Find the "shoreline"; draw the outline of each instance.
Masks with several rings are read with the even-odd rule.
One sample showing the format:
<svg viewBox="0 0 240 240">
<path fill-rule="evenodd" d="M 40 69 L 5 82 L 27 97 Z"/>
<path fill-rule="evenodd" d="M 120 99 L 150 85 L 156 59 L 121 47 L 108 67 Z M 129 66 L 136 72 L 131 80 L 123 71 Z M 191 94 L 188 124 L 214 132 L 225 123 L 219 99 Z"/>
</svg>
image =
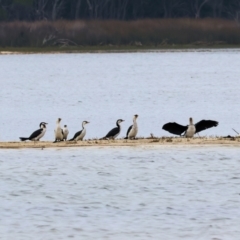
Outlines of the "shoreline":
<svg viewBox="0 0 240 240">
<path fill-rule="evenodd" d="M 29 142 L 0 142 L 0 149 L 14 149 L 37 148 L 42 148 L 40 149 L 49 148 L 69 148 L 73 147 L 77 148 L 84 147 L 128 147 L 151 146 L 236 146 L 240 147 L 240 138 L 236 137 L 228 138 L 220 137 L 212 138 L 214 137 L 206 138 L 192 138 L 190 139 L 178 137 L 165 137 L 161 138 L 145 139 L 127 140 L 123 139 L 111 140 L 87 140 L 76 142 L 68 142 L 70 141 L 54 143 L 49 141 Z"/>
<path fill-rule="evenodd" d="M 15 47 L 9 48 L 10 47 L 2 48 L 0 46 L 0 55 L 23 54 L 63 54 L 70 53 L 74 54 L 81 53 L 135 53 L 142 52 L 140 53 L 149 52 L 191 52 L 196 51 L 200 52 L 204 51 L 221 50 L 233 50 L 240 51 L 240 45 L 217 45 L 213 44 L 205 45 L 195 45 L 190 44 L 188 45 L 167 45 L 159 47 L 160 46 L 144 46 L 140 47 L 132 46 L 97 46 L 67 47 L 63 48 L 55 47 L 49 47 L 37 48 L 25 47 L 19 48 Z"/>
</svg>

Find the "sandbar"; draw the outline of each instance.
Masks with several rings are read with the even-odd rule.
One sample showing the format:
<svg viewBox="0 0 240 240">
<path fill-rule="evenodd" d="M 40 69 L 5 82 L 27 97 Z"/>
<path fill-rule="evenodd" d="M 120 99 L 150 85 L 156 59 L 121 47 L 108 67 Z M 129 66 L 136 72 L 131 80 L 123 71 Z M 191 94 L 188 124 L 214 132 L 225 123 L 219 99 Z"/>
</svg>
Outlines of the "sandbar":
<svg viewBox="0 0 240 240">
<path fill-rule="evenodd" d="M 42 141 L 34 142 L 30 141 L 22 142 L 18 141 L 14 142 L 0 142 L 0 149 L 13 149 L 34 148 L 53 148 L 86 147 L 91 147 L 95 146 L 100 147 L 122 147 L 127 146 L 131 147 L 144 146 L 187 146 L 204 146 L 208 145 L 221 146 L 225 145 L 228 146 L 240 146 L 240 137 L 198 137 L 194 138 L 174 137 L 163 137 L 159 138 L 144 138 L 133 140 L 120 139 L 112 140 L 102 140 L 94 139 L 75 142 L 73 141 L 67 141 L 54 143 L 49 141 Z"/>
</svg>

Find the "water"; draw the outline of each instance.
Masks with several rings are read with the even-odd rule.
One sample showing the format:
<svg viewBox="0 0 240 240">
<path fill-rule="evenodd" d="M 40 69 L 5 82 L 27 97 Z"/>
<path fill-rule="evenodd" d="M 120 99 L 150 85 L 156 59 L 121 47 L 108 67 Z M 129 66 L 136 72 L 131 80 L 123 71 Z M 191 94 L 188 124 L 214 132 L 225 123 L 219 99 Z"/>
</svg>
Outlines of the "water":
<svg viewBox="0 0 240 240">
<path fill-rule="evenodd" d="M 115 122 L 119 118 L 125 119 L 122 132 L 119 137 L 124 137 L 134 114 L 139 114 L 139 136 L 148 136 L 152 133 L 157 136 L 170 136 L 168 132 L 162 130 L 162 125 L 167 122 L 174 121 L 184 125 L 188 123 L 189 116 L 193 118 L 196 122 L 202 119 L 210 119 L 219 121 L 219 127 L 202 132 L 200 136 L 223 135 L 234 134 L 232 127 L 240 132 L 239 122 L 240 114 L 238 110 L 240 98 L 239 89 L 240 63 L 239 50 L 208 50 L 210 51 L 129 53 L 83 54 L 62 54 L 0 55 L 1 72 L 0 91 L 1 98 L 0 105 L 1 112 L 0 123 L 1 128 L 0 141 L 9 141 L 18 140 L 20 136 L 27 136 L 37 129 L 40 122 L 44 121 L 49 123 L 44 140 L 54 140 L 53 132 L 57 117 L 62 117 L 62 125 L 68 124 L 71 138 L 81 127 L 82 120 L 87 120 L 91 122 L 87 127 L 87 138 L 103 137 L 109 130 L 115 126 Z"/>
<path fill-rule="evenodd" d="M 0 226 L 0 239 L 94 239 L 162 239 L 169 240 L 176 239 L 193 240 L 219 239 L 230 240 L 239 239 L 240 209 L 240 183 L 239 170 L 236 166 L 240 164 L 239 155 L 240 149 L 232 147 L 161 147 L 88 148 L 74 149 L 14 150 L 1 150 L 1 166 L 0 179 L 1 183 L 0 204 L 1 213 Z"/>
<path fill-rule="evenodd" d="M 177 239 L 220 240 L 239 240 L 240 210 L 240 200 L 239 155 L 240 147 L 180 146 L 159 146 L 157 147 L 97 147 L 74 149 L 44 149 L 0 150 L 0 179 L 1 183 L 0 200 L 0 239 L 112 239 L 156 239 L 173 240 Z M 57 117 L 63 118 L 62 124 L 68 124 L 71 136 L 81 128 L 81 121 L 86 120 L 91 122 L 87 127 L 87 138 L 101 137 L 115 125 L 115 121 L 119 118 L 125 119 L 120 137 L 124 136 L 132 120 L 133 114 L 139 114 L 139 136 L 147 136 L 151 133 L 157 136 L 170 135 L 161 129 L 163 124 L 170 121 L 176 121 L 181 124 L 187 124 L 188 118 L 193 117 L 195 121 L 206 119 L 219 120 L 219 126 L 202 132 L 201 136 L 234 134 L 231 128 L 239 129 L 240 114 L 238 108 L 240 97 L 239 93 L 240 59 L 238 50 L 210 50 L 210 51 L 91 54 L 0 55 L 1 70 L 0 89 L 1 100 L 0 141 L 18 140 L 18 136 L 27 136 L 38 127 L 39 122 L 44 121 L 49 123 L 44 140 L 54 140 L 53 131 Z"/>
</svg>

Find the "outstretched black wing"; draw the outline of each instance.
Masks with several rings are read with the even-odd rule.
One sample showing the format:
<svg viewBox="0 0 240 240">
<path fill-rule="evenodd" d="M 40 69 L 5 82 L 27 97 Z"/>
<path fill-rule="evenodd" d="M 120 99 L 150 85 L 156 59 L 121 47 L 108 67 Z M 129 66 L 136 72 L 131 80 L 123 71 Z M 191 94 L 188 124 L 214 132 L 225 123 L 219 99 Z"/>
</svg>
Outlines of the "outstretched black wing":
<svg viewBox="0 0 240 240">
<path fill-rule="evenodd" d="M 126 134 L 126 138 L 127 138 L 129 133 L 132 128 L 133 125 L 131 125 L 128 129 L 127 133 Z"/>
<path fill-rule="evenodd" d="M 188 127 L 189 126 L 183 126 L 175 122 L 169 122 L 171 123 L 167 123 L 163 125 L 162 129 L 163 129 L 171 133 L 176 135 L 180 135 L 186 131 Z"/>
<path fill-rule="evenodd" d="M 108 132 L 108 133 L 105 137 L 105 138 L 109 138 L 114 136 L 119 132 L 119 128 L 117 127 L 115 128 L 114 128 Z"/>
<path fill-rule="evenodd" d="M 42 133 L 43 129 L 39 129 L 37 130 L 30 135 L 29 140 L 33 139 L 40 135 Z"/>
<path fill-rule="evenodd" d="M 209 128 L 218 126 L 218 122 L 217 121 L 209 120 L 203 120 L 199 121 L 199 122 L 195 124 L 196 132 L 197 133 L 204 130 Z"/>
</svg>

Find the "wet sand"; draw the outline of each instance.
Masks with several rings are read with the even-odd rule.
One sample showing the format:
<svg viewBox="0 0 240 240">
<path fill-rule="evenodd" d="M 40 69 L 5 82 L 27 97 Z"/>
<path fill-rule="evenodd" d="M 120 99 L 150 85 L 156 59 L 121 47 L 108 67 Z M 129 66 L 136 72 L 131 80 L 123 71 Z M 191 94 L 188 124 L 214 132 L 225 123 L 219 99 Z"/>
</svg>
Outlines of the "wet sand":
<svg viewBox="0 0 240 240">
<path fill-rule="evenodd" d="M 226 138 L 222 137 L 196 138 L 186 139 L 188 138 L 174 137 L 165 137 L 161 138 L 151 138 L 131 140 L 120 139 L 114 140 L 87 140 L 75 142 L 68 142 L 70 141 L 63 142 L 59 142 L 55 143 L 47 141 L 31 142 L 30 141 L 24 142 L 0 142 L 0 149 L 9 149 L 32 148 L 53 148 L 76 147 L 91 147 L 95 146 L 100 147 L 112 147 L 135 146 L 133 147 L 142 146 L 159 146 L 163 145 L 170 146 L 174 146 L 178 145 L 181 146 L 193 145 L 198 146 L 211 145 L 220 146 L 224 145 L 235 146 L 240 146 L 240 137 L 236 137 Z"/>
</svg>

